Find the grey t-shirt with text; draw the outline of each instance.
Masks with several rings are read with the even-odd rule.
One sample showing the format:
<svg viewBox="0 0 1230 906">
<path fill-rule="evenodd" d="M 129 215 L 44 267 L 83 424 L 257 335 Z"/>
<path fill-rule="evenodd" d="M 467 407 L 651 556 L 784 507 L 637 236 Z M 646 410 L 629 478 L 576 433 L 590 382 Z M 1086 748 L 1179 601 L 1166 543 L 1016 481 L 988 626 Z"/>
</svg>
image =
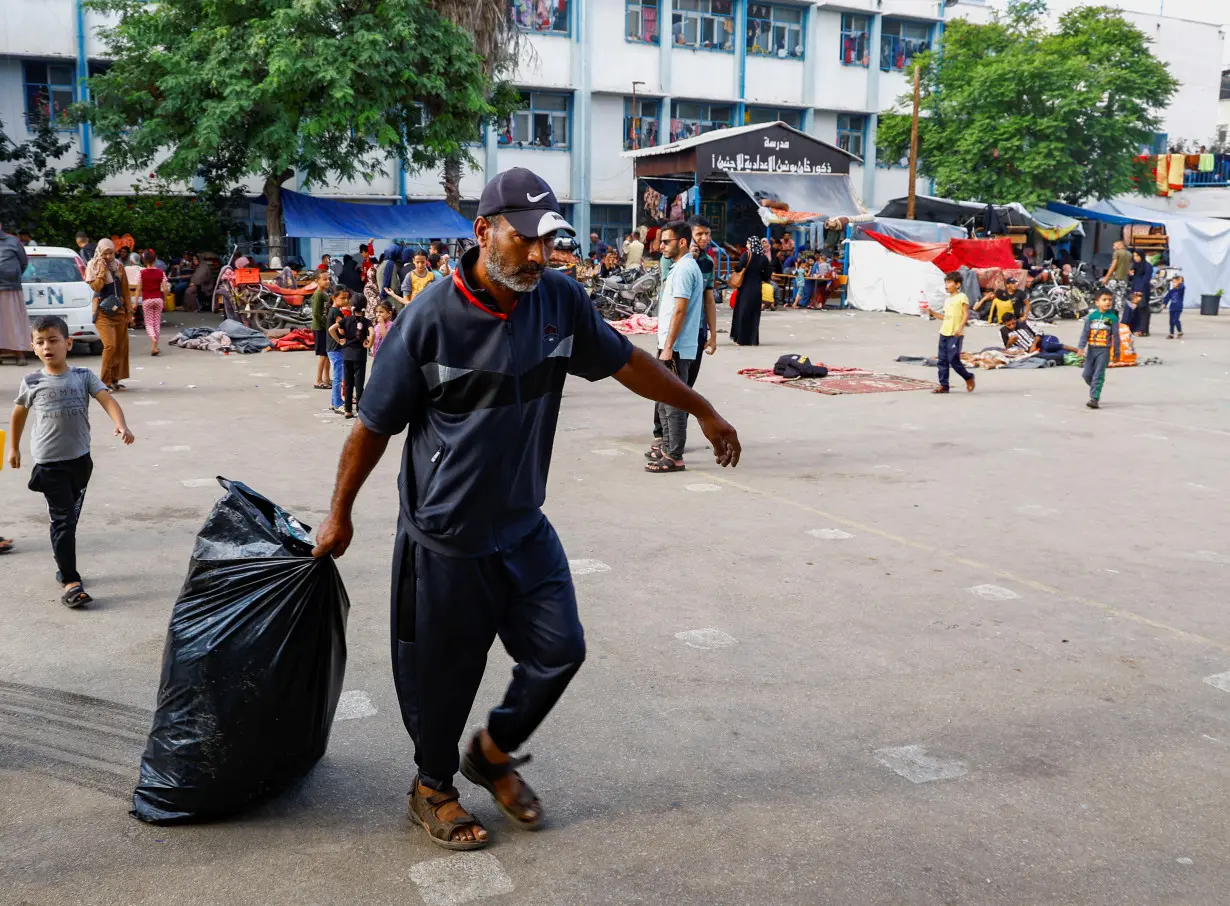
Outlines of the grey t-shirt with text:
<svg viewBox="0 0 1230 906">
<path fill-rule="evenodd" d="M 59 462 L 80 458 L 90 452 L 90 430 L 88 412 L 91 398 L 106 388 L 98 376 L 88 369 L 73 367 L 63 374 L 53 375 L 43 371 L 33 372 L 24 378 L 15 403 L 30 410 L 27 423 L 29 431 L 32 457 L 35 463 Z"/>
</svg>

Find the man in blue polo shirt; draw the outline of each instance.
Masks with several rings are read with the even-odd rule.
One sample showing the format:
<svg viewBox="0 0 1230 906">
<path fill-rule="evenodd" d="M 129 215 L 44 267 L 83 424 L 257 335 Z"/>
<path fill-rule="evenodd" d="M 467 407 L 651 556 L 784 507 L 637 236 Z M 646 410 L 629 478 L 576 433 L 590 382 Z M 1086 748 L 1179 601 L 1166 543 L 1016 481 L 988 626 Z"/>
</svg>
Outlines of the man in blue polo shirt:
<svg viewBox="0 0 1230 906">
<path fill-rule="evenodd" d="M 704 279 L 696 259 L 691 253 L 692 230 L 683 220 L 666 223 L 659 233 L 659 242 L 663 258 L 672 262 L 662 284 L 658 316 L 658 340 L 659 358 L 668 370 L 690 385 L 689 376 L 700 351 L 698 339 L 704 308 Z M 657 403 L 657 420 L 663 431 L 661 445 L 651 447 L 645 456 L 650 460 L 644 468 L 651 473 L 664 473 L 684 470 L 683 454 L 686 443 L 687 412 L 664 403 Z"/>
<path fill-rule="evenodd" d="M 392 647 L 395 684 L 405 725 L 414 743 L 418 770 L 409 798 L 410 815 L 436 844 L 453 850 L 485 847 L 488 832 L 460 803 L 452 780 L 459 766 L 467 778 L 491 792 L 500 811 L 516 826 L 533 830 L 543 824 L 543 806 L 516 770 L 525 760 L 512 757 L 550 711 L 585 658 L 585 645 L 567 560 L 555 531 L 541 512 L 563 385 L 568 373 L 595 380 L 611 376 L 633 392 L 692 414 L 711 443 L 719 465 L 737 465 L 740 448 L 735 430 L 704 400 L 647 353 L 634 347 L 603 321 L 578 283 L 547 268 L 556 231 L 572 232 L 549 185 L 530 171 L 518 167 L 500 174 L 483 189 L 474 230 L 478 245 L 463 254 L 450 278 L 430 285 L 398 318 L 383 342 L 355 424 L 342 452 L 330 512 L 318 530 L 315 556 L 342 556 L 353 539 L 352 511 L 356 496 L 395 434 L 408 429 L 399 483 L 400 508 L 393 564 Z M 487 653 L 497 634 L 516 663 L 508 692 L 459 758 L 457 746 L 485 668 Z"/>
</svg>

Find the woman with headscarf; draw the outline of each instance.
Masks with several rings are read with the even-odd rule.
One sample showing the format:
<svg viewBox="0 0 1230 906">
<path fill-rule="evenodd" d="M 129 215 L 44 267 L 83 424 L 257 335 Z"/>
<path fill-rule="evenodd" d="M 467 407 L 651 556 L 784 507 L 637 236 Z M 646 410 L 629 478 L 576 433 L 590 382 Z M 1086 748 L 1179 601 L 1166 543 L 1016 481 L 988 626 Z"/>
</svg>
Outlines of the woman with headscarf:
<svg viewBox="0 0 1230 906">
<path fill-rule="evenodd" d="M 129 377 L 129 347 L 128 328 L 133 319 L 135 309 L 124 267 L 117 258 L 114 243 L 108 239 L 101 239 L 97 245 L 94 256 L 86 267 L 85 279 L 94 291 L 93 308 L 95 326 L 103 345 L 101 380 L 112 391 L 127 390 L 119 382 Z"/>
<path fill-rule="evenodd" d="M 358 265 L 352 255 L 344 255 L 341 272 L 339 276 L 339 282 L 352 292 L 361 294 L 363 290 L 363 282 Z"/>
<path fill-rule="evenodd" d="M 363 294 L 365 302 L 364 315 L 368 321 L 374 324 L 376 319 L 376 310 L 381 300 L 381 294 L 379 284 L 379 268 L 373 267 L 368 271 L 363 290 Z"/>
<path fill-rule="evenodd" d="M 399 287 L 403 284 L 407 276 L 414 268 L 414 263 L 415 249 L 410 246 L 404 246 L 400 252 L 400 264 L 396 278 L 396 286 Z"/>
<path fill-rule="evenodd" d="M 744 274 L 737 293 L 730 332 L 731 341 L 740 346 L 759 345 L 759 330 L 762 302 L 762 284 L 772 281 L 772 267 L 767 256 L 763 240 L 755 235 L 748 239 L 746 250 L 734 267 L 734 272 Z"/>
<path fill-rule="evenodd" d="M 1149 336 L 1151 310 L 1150 306 L 1151 287 L 1153 275 L 1153 266 L 1138 249 L 1132 252 L 1132 268 L 1130 272 L 1130 295 L 1139 293 L 1141 297 L 1129 325 L 1136 336 Z"/>
</svg>

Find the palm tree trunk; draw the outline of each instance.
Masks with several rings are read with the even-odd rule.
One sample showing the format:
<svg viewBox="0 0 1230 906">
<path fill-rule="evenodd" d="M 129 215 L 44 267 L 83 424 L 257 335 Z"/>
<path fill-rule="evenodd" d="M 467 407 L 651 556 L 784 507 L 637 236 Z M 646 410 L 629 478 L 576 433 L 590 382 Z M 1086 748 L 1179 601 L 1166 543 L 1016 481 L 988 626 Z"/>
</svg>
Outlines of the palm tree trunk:
<svg viewBox="0 0 1230 906">
<path fill-rule="evenodd" d="M 460 186 L 462 175 L 462 161 L 458 155 L 449 155 L 445 160 L 441 180 L 446 203 L 454 210 L 460 212 L 461 197 Z"/>
</svg>

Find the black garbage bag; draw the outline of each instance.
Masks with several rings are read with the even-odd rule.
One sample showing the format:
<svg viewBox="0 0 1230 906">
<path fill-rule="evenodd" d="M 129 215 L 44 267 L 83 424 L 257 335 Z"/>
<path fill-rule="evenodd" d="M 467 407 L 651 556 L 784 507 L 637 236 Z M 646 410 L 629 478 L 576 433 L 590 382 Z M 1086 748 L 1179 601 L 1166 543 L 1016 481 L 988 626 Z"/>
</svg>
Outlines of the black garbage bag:
<svg viewBox="0 0 1230 906">
<path fill-rule="evenodd" d="M 131 814 L 147 823 L 168 824 L 207 820 L 231 814 L 283 789 L 307 772 L 324 755 L 344 677 L 346 657 L 345 630 L 350 602 L 332 558 L 313 559 L 310 528 L 243 484 L 218 478 L 227 493 L 213 509 L 197 537 L 187 577 L 173 609 L 165 649 L 156 713 L 142 761 Z"/>
</svg>

